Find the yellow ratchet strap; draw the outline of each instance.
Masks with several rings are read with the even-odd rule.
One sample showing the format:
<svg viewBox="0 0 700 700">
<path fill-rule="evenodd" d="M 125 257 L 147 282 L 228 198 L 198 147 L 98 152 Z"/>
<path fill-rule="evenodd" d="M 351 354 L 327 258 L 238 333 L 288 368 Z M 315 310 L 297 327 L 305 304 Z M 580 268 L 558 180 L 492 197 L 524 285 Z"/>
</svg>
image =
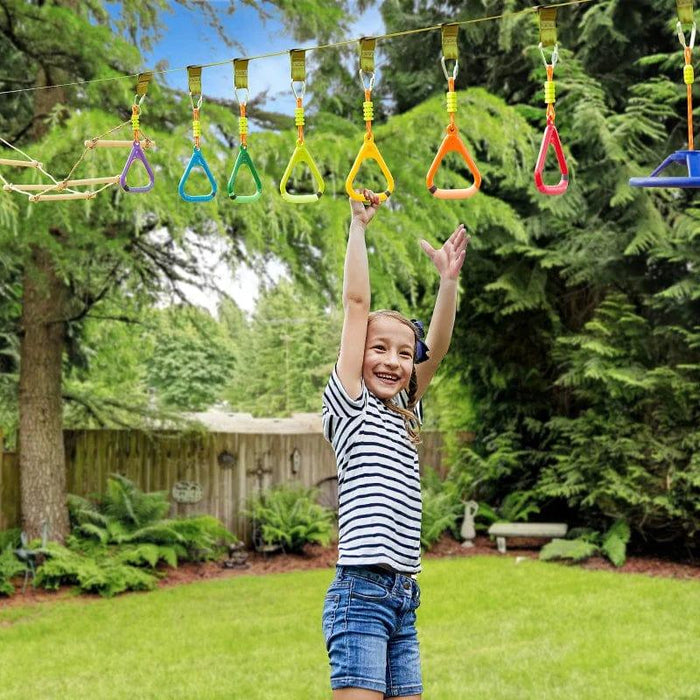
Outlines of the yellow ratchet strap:
<svg viewBox="0 0 700 700">
<path fill-rule="evenodd" d="M 360 43 L 360 77 L 364 91 L 363 116 L 366 126 L 366 131 L 363 142 L 345 182 L 346 192 L 352 200 L 368 203 L 364 196 L 356 191 L 354 182 L 363 163 L 367 160 L 375 160 L 386 182 L 385 190 L 379 193 L 379 198 L 382 203 L 393 193 L 395 185 L 394 179 L 376 145 L 372 131 L 373 111 L 373 104 L 371 100 L 371 93 L 374 82 L 374 53 L 377 39 L 371 38 L 361 38 Z M 365 73 L 369 74 L 369 83 L 365 84 Z"/>
<path fill-rule="evenodd" d="M 303 105 L 303 99 L 305 87 L 305 50 L 290 50 L 291 84 L 296 99 L 295 118 L 295 124 L 297 128 L 297 136 L 296 147 L 284 172 L 280 184 L 280 192 L 283 199 L 289 203 L 300 204 L 312 203 L 319 200 L 325 189 L 325 184 L 322 176 L 314 160 L 304 142 L 304 127 L 305 123 Z M 316 191 L 312 193 L 299 194 L 288 191 L 288 183 L 296 166 L 302 163 L 306 164 L 315 182 Z M 301 89 L 298 94 L 294 83 L 301 83 Z"/>
<path fill-rule="evenodd" d="M 149 71 L 149 72 L 140 73 L 137 79 L 136 96 L 143 98 L 147 94 L 148 88 L 153 75 L 153 73 Z"/>
<path fill-rule="evenodd" d="M 539 26 L 540 42 L 541 46 L 554 46 L 557 42 L 557 33 L 556 22 L 557 8 L 540 8 L 538 11 Z"/>
<path fill-rule="evenodd" d="M 234 65 L 234 86 L 236 90 L 241 89 L 248 89 L 248 67 L 249 59 L 234 59 L 233 63 Z"/>
<path fill-rule="evenodd" d="M 441 29 L 443 55 L 445 59 L 454 60 L 458 60 L 458 42 L 457 44 L 459 25 L 457 24 L 444 24 Z"/>
<path fill-rule="evenodd" d="M 676 0 L 678 18 L 682 25 L 692 25 L 694 21 L 694 15 L 693 0 Z"/>
<path fill-rule="evenodd" d="M 188 88 L 191 95 L 202 95 L 202 86 L 201 82 L 202 66 L 187 66 L 188 76 Z"/>
</svg>

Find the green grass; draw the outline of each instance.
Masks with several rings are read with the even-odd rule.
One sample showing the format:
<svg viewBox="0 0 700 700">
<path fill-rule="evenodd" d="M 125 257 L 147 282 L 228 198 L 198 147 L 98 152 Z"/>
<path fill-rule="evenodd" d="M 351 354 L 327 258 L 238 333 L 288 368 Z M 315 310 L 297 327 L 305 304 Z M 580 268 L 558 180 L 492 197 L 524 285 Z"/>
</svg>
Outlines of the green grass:
<svg viewBox="0 0 700 700">
<path fill-rule="evenodd" d="M 638 698 L 688 700 L 700 698 L 697 650 L 700 645 L 700 585 L 696 583 L 590 571 L 531 561 L 516 564 L 512 557 L 428 560 L 421 578 L 422 602 L 418 619 L 426 699 L 570 699 L 631 700 Z M 331 569 L 258 577 L 234 577 L 106 600 L 78 598 L 0 611 L 0 698 L 183 698 L 300 699 L 329 698 L 328 667 L 320 624 L 321 603 L 332 573 Z"/>
</svg>

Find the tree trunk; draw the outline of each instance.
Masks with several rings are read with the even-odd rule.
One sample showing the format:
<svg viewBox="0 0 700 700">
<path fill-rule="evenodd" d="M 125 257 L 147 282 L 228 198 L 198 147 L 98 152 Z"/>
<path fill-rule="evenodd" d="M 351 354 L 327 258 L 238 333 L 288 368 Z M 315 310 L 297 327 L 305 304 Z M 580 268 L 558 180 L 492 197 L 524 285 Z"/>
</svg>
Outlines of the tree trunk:
<svg viewBox="0 0 700 700">
<path fill-rule="evenodd" d="M 22 324 L 20 341 L 19 424 L 18 446 L 20 475 L 22 528 L 32 538 L 41 537 L 45 523 L 49 539 L 62 542 L 69 533 L 69 522 L 66 501 L 66 474 L 62 422 L 63 417 L 62 394 L 62 359 L 65 341 L 65 311 L 70 291 L 57 275 L 52 257 L 46 248 L 34 246 L 26 263 L 23 276 Z M 31 139 L 39 140 L 47 131 L 46 119 L 55 105 L 65 101 L 64 88 L 38 89 L 34 97 L 34 120 L 31 132 Z M 36 86 L 40 88 L 55 82 L 42 65 L 37 74 Z M 60 241 L 62 234 L 57 231 L 46 231 Z"/>
<path fill-rule="evenodd" d="M 43 523 L 47 525 L 50 539 L 62 542 L 70 531 L 66 501 L 66 474 L 62 424 L 62 358 L 65 340 L 65 309 L 70 291 L 57 275 L 50 253 L 36 246 L 25 268 L 23 282 L 22 329 L 20 343 L 19 415 L 19 456 L 22 502 L 22 526 L 31 538 L 42 536 Z"/>
</svg>

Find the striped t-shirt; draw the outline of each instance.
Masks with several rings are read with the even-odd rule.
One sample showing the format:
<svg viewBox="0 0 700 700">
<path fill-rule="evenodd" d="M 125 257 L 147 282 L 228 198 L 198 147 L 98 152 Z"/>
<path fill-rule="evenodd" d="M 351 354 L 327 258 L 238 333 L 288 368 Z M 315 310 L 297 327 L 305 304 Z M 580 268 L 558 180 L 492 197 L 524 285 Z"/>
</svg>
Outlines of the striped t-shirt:
<svg viewBox="0 0 700 700">
<path fill-rule="evenodd" d="M 362 393 L 358 399 L 348 396 L 334 368 L 323 396 L 323 431 L 334 449 L 338 470 L 339 526 L 339 565 L 387 565 L 399 572 L 407 574 L 420 572 L 421 495 L 418 457 L 415 447 L 410 443 L 403 418 L 390 410 L 362 384 Z M 407 407 L 407 393 L 403 390 L 393 399 L 398 406 Z M 416 411 L 420 421 L 420 402 Z"/>
</svg>

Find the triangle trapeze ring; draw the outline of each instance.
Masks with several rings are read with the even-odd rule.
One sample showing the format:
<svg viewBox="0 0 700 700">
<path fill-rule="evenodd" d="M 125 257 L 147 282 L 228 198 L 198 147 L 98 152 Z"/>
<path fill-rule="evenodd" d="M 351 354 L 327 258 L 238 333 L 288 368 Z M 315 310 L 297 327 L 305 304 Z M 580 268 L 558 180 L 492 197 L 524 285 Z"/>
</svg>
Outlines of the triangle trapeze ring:
<svg viewBox="0 0 700 700">
<path fill-rule="evenodd" d="M 387 166 L 376 145 L 372 136 L 365 134 L 363 143 L 357 155 L 353 165 L 346 179 L 345 185 L 348 196 L 355 201 L 363 202 L 367 201 L 362 194 L 357 193 L 354 188 L 354 181 L 363 162 L 370 159 L 376 161 L 386 181 L 386 189 L 378 194 L 380 202 L 384 202 L 393 193 L 395 185 L 393 177 Z"/>
<path fill-rule="evenodd" d="M 139 141 L 134 141 L 132 148 L 119 178 L 119 182 L 123 190 L 130 193 L 145 193 L 150 191 L 154 185 L 154 173 L 147 159 Z M 136 160 L 140 161 L 145 168 L 149 178 L 149 183 L 143 186 L 133 187 L 128 185 L 126 180 L 130 169 Z"/>
<path fill-rule="evenodd" d="M 548 195 L 559 195 L 564 194 L 568 186 L 569 180 L 568 169 L 558 132 L 554 124 L 548 124 L 544 133 L 534 173 L 535 184 L 538 190 L 542 193 Z M 550 144 L 553 146 L 561 175 L 559 183 L 555 185 L 546 185 L 543 180 L 543 173 L 548 150 Z"/>
<path fill-rule="evenodd" d="M 482 178 L 476 165 L 459 135 L 456 127 L 452 128 L 448 127 L 447 132 L 438 150 L 426 176 L 426 186 L 434 197 L 447 200 L 466 199 L 471 197 L 477 193 L 480 187 Z M 453 189 L 441 189 L 434 185 L 434 178 L 446 153 L 454 151 L 462 156 L 474 178 L 473 184 L 469 188 Z"/>
<path fill-rule="evenodd" d="M 306 147 L 304 142 L 297 141 L 296 147 L 282 177 L 280 184 L 280 193 L 284 200 L 291 203 L 301 204 L 317 202 L 322 195 L 325 189 L 325 183 L 310 153 Z M 288 192 L 286 188 L 287 184 L 296 165 L 304 161 L 308 166 L 317 187 L 317 191 L 312 194 L 293 194 Z"/>
<path fill-rule="evenodd" d="M 246 147 L 240 144 L 239 150 L 227 187 L 228 196 L 233 201 L 237 203 L 250 203 L 259 199 L 262 194 L 262 183 Z M 250 195 L 241 195 L 235 193 L 235 188 L 236 178 L 240 169 L 246 166 L 253 177 L 255 183 L 256 189 L 255 193 Z"/>
<path fill-rule="evenodd" d="M 629 185 L 637 187 L 660 187 L 683 188 L 696 188 L 700 187 L 700 151 L 690 150 L 681 150 L 675 152 L 669 156 L 647 177 L 630 178 Z M 658 174 L 674 163 L 685 164 L 688 171 L 688 177 L 658 177 Z"/>
<path fill-rule="evenodd" d="M 183 200 L 190 202 L 205 202 L 213 199 L 217 191 L 217 184 L 199 148 L 195 147 L 191 158 L 181 178 L 178 188 L 178 193 Z M 201 167 L 208 179 L 211 185 L 211 190 L 208 194 L 198 195 L 190 195 L 185 192 L 185 185 L 193 169 L 198 166 Z"/>
</svg>

